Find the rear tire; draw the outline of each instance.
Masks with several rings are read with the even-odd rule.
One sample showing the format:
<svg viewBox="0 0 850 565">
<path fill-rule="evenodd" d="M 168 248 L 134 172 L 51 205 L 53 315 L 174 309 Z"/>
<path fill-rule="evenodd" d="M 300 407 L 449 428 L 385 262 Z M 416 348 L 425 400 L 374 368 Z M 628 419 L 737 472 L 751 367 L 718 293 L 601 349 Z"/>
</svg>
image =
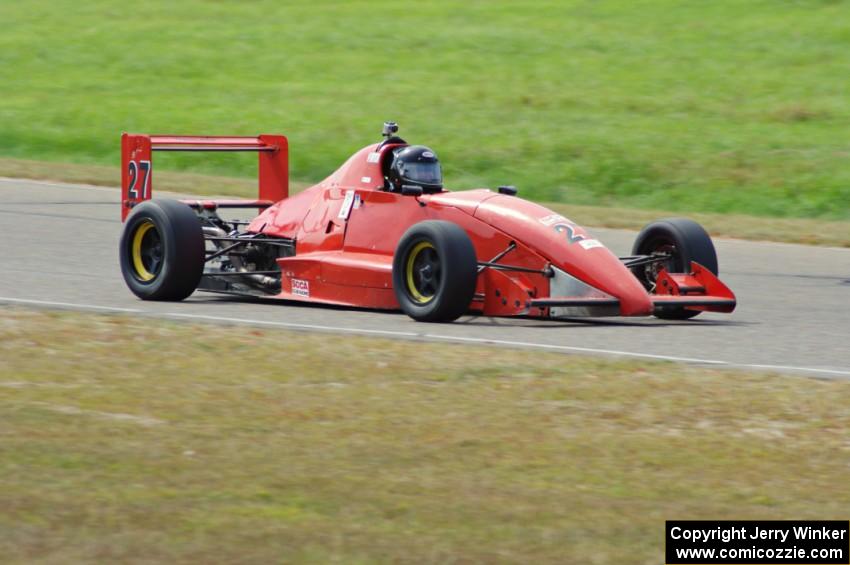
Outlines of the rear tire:
<svg viewBox="0 0 850 565">
<path fill-rule="evenodd" d="M 396 297 L 402 310 L 415 320 L 426 322 L 451 322 L 466 313 L 473 298 L 477 281 L 477 260 L 474 246 L 465 231 L 457 225 L 449 222 L 430 220 L 413 225 L 402 237 L 395 252 L 393 263 L 393 284 Z"/>
<path fill-rule="evenodd" d="M 711 238 L 701 225 L 689 219 L 683 218 L 669 218 L 650 223 L 641 230 L 632 248 L 632 255 L 648 255 L 665 252 L 672 255 L 670 259 L 662 263 L 632 268 L 633 273 L 648 291 L 653 291 L 658 269 L 662 266 L 670 273 L 689 273 L 691 261 L 695 261 L 716 275 L 718 274 L 718 264 L 716 252 Z M 680 307 L 678 308 L 665 308 L 654 315 L 659 318 L 680 320 L 692 318 L 701 312 L 697 310 L 690 310 Z"/>
<path fill-rule="evenodd" d="M 180 301 L 191 295 L 199 284 L 205 263 L 205 247 L 201 224 L 196 214 L 187 205 L 175 200 L 157 199 L 143 202 L 134 208 L 124 227 L 120 243 L 120 263 L 123 277 L 127 285 L 134 294 L 144 300 Z"/>
</svg>

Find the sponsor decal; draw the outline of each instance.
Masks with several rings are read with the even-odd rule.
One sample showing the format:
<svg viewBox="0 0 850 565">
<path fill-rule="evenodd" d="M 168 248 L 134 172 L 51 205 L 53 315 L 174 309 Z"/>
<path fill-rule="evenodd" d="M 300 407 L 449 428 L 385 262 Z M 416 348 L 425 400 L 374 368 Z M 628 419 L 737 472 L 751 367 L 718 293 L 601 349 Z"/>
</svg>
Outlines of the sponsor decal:
<svg viewBox="0 0 850 565">
<path fill-rule="evenodd" d="M 355 193 L 356 192 L 352 190 L 348 190 L 345 194 L 343 202 L 338 215 L 338 218 L 346 220 L 348 219 L 353 204 Z"/>
<path fill-rule="evenodd" d="M 309 281 L 300 279 L 291 279 L 291 293 L 296 296 L 309 297 L 310 295 Z"/>
<path fill-rule="evenodd" d="M 376 152 L 372 152 L 367 155 L 367 162 L 370 163 L 378 163 L 380 160 L 380 153 Z"/>
<path fill-rule="evenodd" d="M 361 198 L 360 194 L 356 194 L 354 200 L 353 209 L 359 209 L 361 205 Z"/>
<path fill-rule="evenodd" d="M 599 241 L 595 239 L 585 239 L 579 242 L 581 246 L 585 249 L 589 249 L 599 247 L 604 247 L 604 245 Z"/>
<path fill-rule="evenodd" d="M 422 156 L 426 158 L 431 158 L 435 157 L 435 154 L 432 152 L 430 151 L 426 151 L 422 153 Z"/>
<path fill-rule="evenodd" d="M 364 183 L 370 183 L 371 181 L 371 177 L 365 176 L 361 178 L 361 182 Z"/>
<path fill-rule="evenodd" d="M 553 214 L 539 219 L 542 224 L 549 226 L 559 223 L 569 223 L 569 220 L 562 216 L 557 214 Z"/>
</svg>

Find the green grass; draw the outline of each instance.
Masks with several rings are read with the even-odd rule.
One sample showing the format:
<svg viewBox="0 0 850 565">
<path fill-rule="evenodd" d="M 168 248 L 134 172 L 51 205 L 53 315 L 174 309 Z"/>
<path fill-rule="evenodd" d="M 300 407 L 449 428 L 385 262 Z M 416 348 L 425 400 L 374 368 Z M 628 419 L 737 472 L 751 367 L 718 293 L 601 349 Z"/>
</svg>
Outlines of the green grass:
<svg viewBox="0 0 850 565">
<path fill-rule="evenodd" d="M 282 131 L 291 137 L 293 178 L 300 181 L 319 181 L 359 147 L 376 139 L 381 120 L 395 118 L 410 141 L 432 145 L 442 157 L 449 186 L 461 188 L 514 182 L 528 196 L 545 201 L 774 216 L 850 219 L 850 105 L 847 94 L 850 36 L 846 23 L 849 6 L 845 1 L 642 1 L 426 2 L 252 2 L 153 2 L 138 6 L 104 0 L 82 3 L 61 0 L 0 3 L 4 31 L 0 39 L 0 156 L 51 161 L 117 165 L 120 131 L 247 134 Z M 250 158 L 202 156 L 161 158 L 158 164 L 180 170 L 237 176 L 254 174 Z"/>
<path fill-rule="evenodd" d="M 697 368 L 667 363 L 617 361 L 516 350 L 391 341 L 370 338 L 169 323 L 150 319 L 6 309 L 0 319 L 0 551 L 4 562 L 333 563 L 662 563 L 665 519 L 844 519 L 850 502 L 846 481 L 850 455 L 850 383 Z"/>
</svg>

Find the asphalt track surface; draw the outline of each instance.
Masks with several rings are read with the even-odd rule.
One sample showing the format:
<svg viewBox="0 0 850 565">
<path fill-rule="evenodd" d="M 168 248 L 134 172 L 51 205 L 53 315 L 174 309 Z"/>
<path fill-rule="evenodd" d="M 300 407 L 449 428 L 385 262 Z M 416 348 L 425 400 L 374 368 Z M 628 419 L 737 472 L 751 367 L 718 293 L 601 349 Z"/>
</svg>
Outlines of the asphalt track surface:
<svg viewBox="0 0 850 565">
<path fill-rule="evenodd" d="M 118 241 L 122 225 L 119 219 L 119 192 L 115 189 L 0 178 L 0 304 L 110 312 L 209 323 L 264 326 L 301 331 L 318 331 L 332 334 L 328 342 L 356 334 L 412 340 L 424 340 L 536 349 L 571 353 L 679 361 L 694 364 L 773 370 L 829 378 L 850 378 L 850 249 L 717 239 L 721 278 L 738 294 L 738 309 L 731 315 L 705 313 L 691 321 L 671 322 L 648 318 L 608 318 L 555 321 L 508 318 L 465 317 L 453 324 L 418 324 L 402 314 L 237 299 L 198 292 L 182 303 L 141 302 L 126 288 L 118 266 Z M 590 229 L 594 235 L 618 254 L 628 255 L 635 233 L 621 230 Z"/>
</svg>

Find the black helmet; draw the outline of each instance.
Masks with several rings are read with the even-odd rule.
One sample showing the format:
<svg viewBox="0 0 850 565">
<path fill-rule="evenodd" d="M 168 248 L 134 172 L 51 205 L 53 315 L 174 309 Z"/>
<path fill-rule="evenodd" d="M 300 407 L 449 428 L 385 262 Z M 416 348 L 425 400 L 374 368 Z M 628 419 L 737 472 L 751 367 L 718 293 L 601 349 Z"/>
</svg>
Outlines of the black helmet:
<svg viewBox="0 0 850 565">
<path fill-rule="evenodd" d="M 422 187 L 423 192 L 439 192 L 442 188 L 442 176 L 439 161 L 435 153 L 427 147 L 419 145 L 401 147 L 394 151 L 393 159 L 388 173 L 389 189 L 400 192 L 402 185 L 413 185 Z"/>
</svg>

